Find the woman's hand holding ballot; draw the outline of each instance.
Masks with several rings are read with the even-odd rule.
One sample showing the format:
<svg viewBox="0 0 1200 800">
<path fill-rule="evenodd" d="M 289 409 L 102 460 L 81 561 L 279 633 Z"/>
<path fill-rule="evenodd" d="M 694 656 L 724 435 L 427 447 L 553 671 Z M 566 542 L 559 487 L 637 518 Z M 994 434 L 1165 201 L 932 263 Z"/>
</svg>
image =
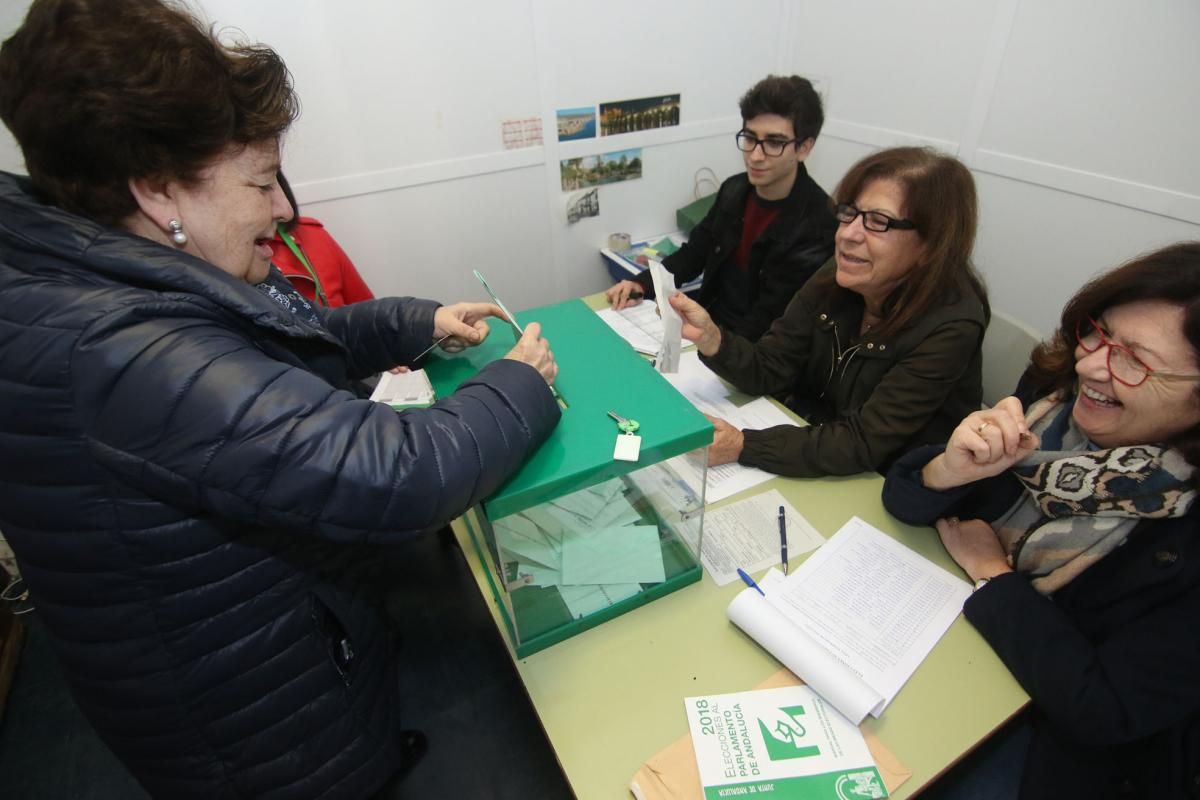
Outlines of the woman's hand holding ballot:
<svg viewBox="0 0 1200 800">
<path fill-rule="evenodd" d="M 1002 399 L 992 408 L 969 414 L 953 431 L 943 453 L 931 460 L 922 470 L 922 482 L 926 487 L 940 491 L 963 485 L 1000 474 L 1039 447 L 1039 439 L 1029 429 L 1021 402 L 1015 396 Z"/>
<path fill-rule="evenodd" d="M 713 356 L 720 348 L 722 336 L 720 327 L 714 322 L 708 312 L 699 304 L 681 292 L 677 292 L 669 298 L 669 302 L 683 319 L 682 337 L 695 344 L 700 354 L 706 356 Z"/>
</svg>

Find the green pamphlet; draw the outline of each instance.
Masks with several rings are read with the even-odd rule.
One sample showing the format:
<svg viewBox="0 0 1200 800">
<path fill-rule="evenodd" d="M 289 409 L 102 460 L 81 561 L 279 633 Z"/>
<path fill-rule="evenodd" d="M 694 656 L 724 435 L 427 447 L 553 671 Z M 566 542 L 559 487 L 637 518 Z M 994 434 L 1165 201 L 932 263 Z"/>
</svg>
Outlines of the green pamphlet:
<svg viewBox="0 0 1200 800">
<path fill-rule="evenodd" d="M 777 800 L 849 800 L 888 797 L 888 792 L 860 730 L 808 687 L 802 685 L 729 694 L 686 698 L 685 704 L 705 800 L 743 796 L 768 797 Z"/>
</svg>

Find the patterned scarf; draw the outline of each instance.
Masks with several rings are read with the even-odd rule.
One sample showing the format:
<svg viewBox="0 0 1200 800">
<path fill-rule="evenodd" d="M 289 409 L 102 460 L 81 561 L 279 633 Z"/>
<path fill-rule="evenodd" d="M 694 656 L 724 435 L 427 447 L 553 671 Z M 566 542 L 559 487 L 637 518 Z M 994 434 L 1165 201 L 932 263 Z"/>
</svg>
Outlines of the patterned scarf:
<svg viewBox="0 0 1200 800">
<path fill-rule="evenodd" d="M 267 278 L 263 282 L 255 284 L 255 288 L 267 295 L 298 318 L 318 329 L 323 329 L 324 325 L 319 316 L 308 300 L 298 293 L 292 285 L 275 266 L 271 265 Z"/>
<path fill-rule="evenodd" d="M 1039 436 L 1042 446 L 1010 469 L 1026 490 L 1006 513 L 992 523 L 1014 569 L 1030 578 L 1035 590 L 1051 595 L 1104 556 L 1122 544 L 1140 520 L 1184 516 L 1196 496 L 1189 481 L 1194 469 L 1174 448 L 1151 444 L 1095 449 L 1074 423 L 1072 412 L 1074 398 L 1056 393 L 1033 404 L 1025 415 L 1031 430 Z"/>
</svg>

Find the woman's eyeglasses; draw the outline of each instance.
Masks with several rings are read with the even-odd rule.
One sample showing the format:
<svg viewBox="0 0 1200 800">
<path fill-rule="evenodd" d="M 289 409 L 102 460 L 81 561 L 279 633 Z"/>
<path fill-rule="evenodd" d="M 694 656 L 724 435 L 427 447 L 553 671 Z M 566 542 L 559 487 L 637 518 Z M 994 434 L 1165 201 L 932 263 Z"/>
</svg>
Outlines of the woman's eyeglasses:
<svg viewBox="0 0 1200 800">
<path fill-rule="evenodd" d="M 1078 321 L 1076 325 L 1076 335 L 1079 346 L 1090 353 L 1107 346 L 1107 367 L 1113 379 L 1129 387 L 1139 386 L 1149 378 L 1167 381 L 1191 381 L 1200 380 L 1200 375 L 1188 375 L 1163 372 L 1147 365 L 1129 349 L 1110 340 L 1098 323 L 1090 316 Z"/>
<path fill-rule="evenodd" d="M 907 230 L 916 229 L 916 224 L 909 220 L 893 218 L 881 212 L 875 211 L 861 211 L 851 204 L 841 203 L 835 207 L 835 217 L 842 224 L 852 223 L 860 214 L 863 218 L 863 227 L 867 230 L 875 232 L 885 232 L 890 229 Z"/>
<path fill-rule="evenodd" d="M 746 131 L 741 131 L 734 135 L 739 150 L 746 153 L 752 153 L 757 147 L 761 145 L 764 155 L 768 157 L 779 157 L 789 145 L 793 144 L 799 140 L 794 138 L 785 140 L 777 138 L 760 139 Z"/>
</svg>

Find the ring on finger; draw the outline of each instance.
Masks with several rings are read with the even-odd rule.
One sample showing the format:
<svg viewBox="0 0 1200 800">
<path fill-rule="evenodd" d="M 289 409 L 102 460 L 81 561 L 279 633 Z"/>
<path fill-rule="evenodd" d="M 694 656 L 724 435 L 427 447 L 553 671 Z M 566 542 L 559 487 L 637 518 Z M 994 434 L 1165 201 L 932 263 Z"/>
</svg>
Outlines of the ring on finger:
<svg viewBox="0 0 1200 800">
<path fill-rule="evenodd" d="M 976 433 L 982 436 L 987 428 L 993 424 L 989 421 L 985 421 L 976 428 Z"/>
</svg>

